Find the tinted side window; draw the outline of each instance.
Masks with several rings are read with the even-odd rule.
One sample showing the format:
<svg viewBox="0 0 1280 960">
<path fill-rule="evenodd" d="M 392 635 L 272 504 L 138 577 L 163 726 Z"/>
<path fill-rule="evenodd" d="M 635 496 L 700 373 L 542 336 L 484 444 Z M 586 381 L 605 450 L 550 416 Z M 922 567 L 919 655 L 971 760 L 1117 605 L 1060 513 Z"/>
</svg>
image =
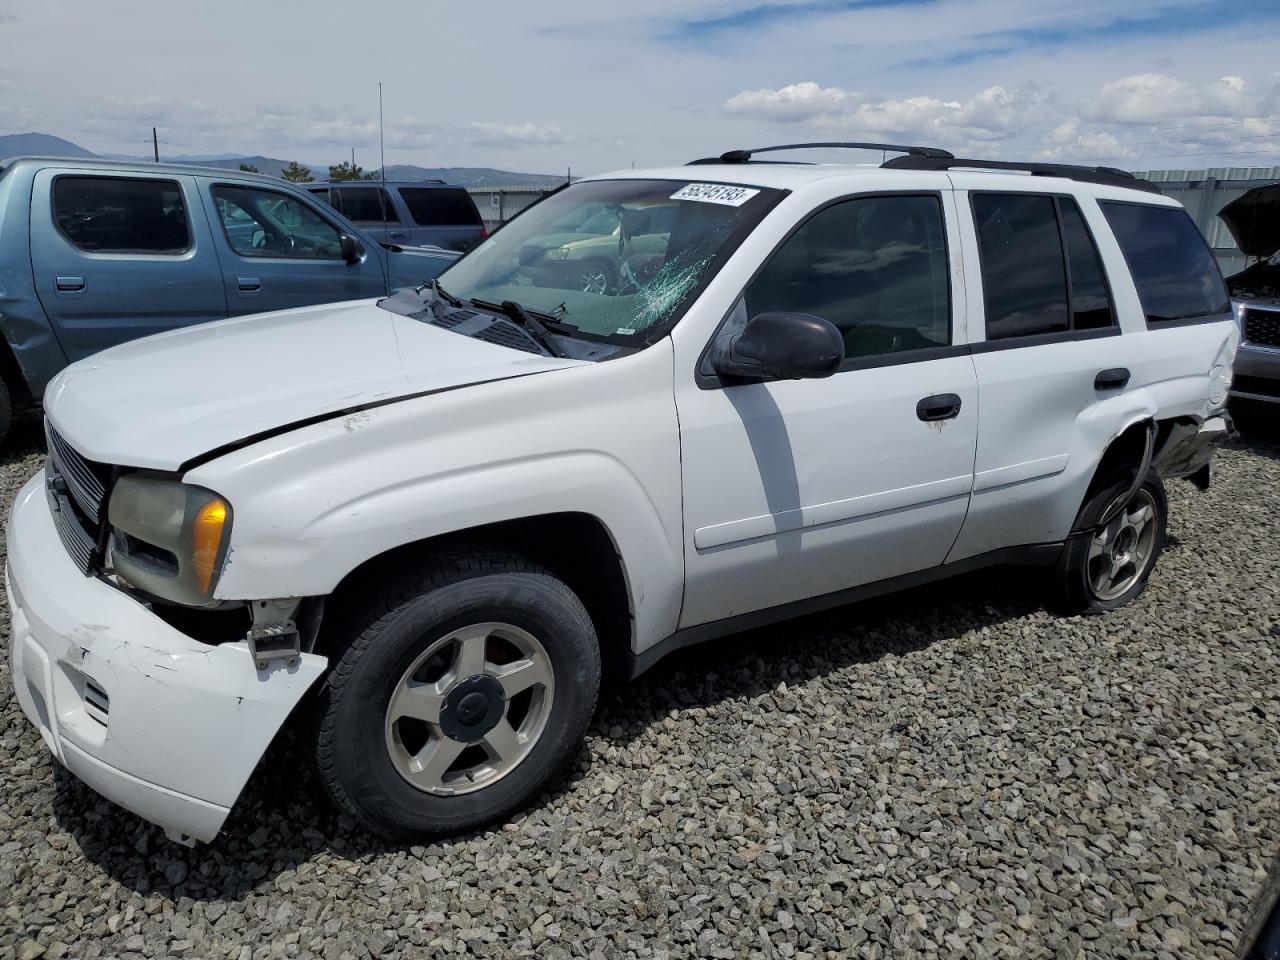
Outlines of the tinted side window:
<svg viewBox="0 0 1280 960">
<path fill-rule="evenodd" d="M 1065 331 L 1069 329 L 1066 273 L 1053 196 L 1032 194 L 974 194 L 972 200 L 979 242 L 985 304 L 987 340 L 992 340 Z"/>
<path fill-rule="evenodd" d="M 749 285 L 744 296 L 748 317 L 773 310 L 806 313 L 829 319 L 843 334 L 847 359 L 949 345 L 950 339 L 949 279 L 942 208 L 936 195 L 859 198 L 821 210 L 788 238 Z"/>
<path fill-rule="evenodd" d="M 383 222 L 385 209 L 385 218 L 387 222 L 399 222 L 395 209 L 382 188 L 366 187 L 337 188 L 340 208 L 349 219 L 358 222 Z"/>
<path fill-rule="evenodd" d="M 479 215 L 472 200 L 465 190 L 455 189 L 405 187 L 398 190 L 415 223 L 421 226 L 460 226 L 481 225 Z"/>
<path fill-rule="evenodd" d="M 1222 314 L 1230 309 L 1227 291 L 1220 272 L 1205 241 L 1189 216 L 1180 208 L 1106 201 L 1099 203 L 1117 239 L 1135 283 L 1148 324 Z"/>
<path fill-rule="evenodd" d="M 1081 330 L 1106 328 L 1114 324 L 1114 313 L 1103 266 L 1083 216 L 1074 200 L 1062 196 L 1057 202 L 1066 244 L 1070 277 L 1070 300 L 1073 329 Z"/>
<path fill-rule="evenodd" d="M 179 254 L 190 248 L 190 233 L 181 191 L 177 182 L 164 180 L 60 176 L 54 181 L 52 195 L 54 217 L 60 231 L 70 242 L 83 251 L 106 253 Z"/>
<path fill-rule="evenodd" d="M 302 201 L 273 191 L 241 187 L 215 186 L 212 192 L 228 242 L 237 254 L 248 257 L 303 259 L 341 259 L 340 235 L 337 229 Z"/>
</svg>

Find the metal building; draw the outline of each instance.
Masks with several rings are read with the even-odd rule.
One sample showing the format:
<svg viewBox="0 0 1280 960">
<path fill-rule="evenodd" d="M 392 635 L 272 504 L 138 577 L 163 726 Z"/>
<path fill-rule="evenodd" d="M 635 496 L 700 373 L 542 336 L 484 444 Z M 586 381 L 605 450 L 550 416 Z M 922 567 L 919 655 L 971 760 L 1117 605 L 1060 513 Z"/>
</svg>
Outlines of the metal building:
<svg viewBox="0 0 1280 960">
<path fill-rule="evenodd" d="M 1135 172 L 1136 176 L 1150 180 L 1165 194 L 1181 202 L 1193 218 L 1208 241 L 1224 276 L 1230 276 L 1248 266 L 1247 258 L 1239 252 L 1226 226 L 1216 215 L 1225 205 L 1251 189 L 1280 181 L 1280 166 L 1259 167 L 1216 168 L 1196 170 L 1162 170 Z"/>
</svg>

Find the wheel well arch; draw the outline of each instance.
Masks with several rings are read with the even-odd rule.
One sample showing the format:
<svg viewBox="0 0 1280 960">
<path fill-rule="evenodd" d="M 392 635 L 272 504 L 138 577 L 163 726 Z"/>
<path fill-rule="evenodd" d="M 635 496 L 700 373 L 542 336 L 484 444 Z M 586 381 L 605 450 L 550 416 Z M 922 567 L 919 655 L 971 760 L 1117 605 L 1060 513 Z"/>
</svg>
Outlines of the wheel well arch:
<svg viewBox="0 0 1280 960">
<path fill-rule="evenodd" d="M 634 612 L 625 566 L 613 538 L 604 523 L 594 515 L 580 512 L 562 512 L 507 520 L 459 530 L 400 545 L 368 559 L 347 574 L 325 600 L 324 620 L 328 623 L 344 621 L 343 613 L 359 603 L 369 590 L 408 565 L 420 564 L 439 552 L 465 545 L 512 551 L 536 562 L 565 583 L 578 596 L 593 621 L 606 665 L 611 670 L 622 664 L 630 648 Z M 323 651 L 327 631 L 321 629 L 317 652 Z"/>
<path fill-rule="evenodd" d="M 35 400 L 24 372 L 17 360 L 11 345 L 6 336 L 0 336 L 0 376 L 9 390 L 11 399 L 15 406 L 24 406 L 30 404 Z"/>
<path fill-rule="evenodd" d="M 1158 463 L 1160 453 L 1179 429 L 1195 423 L 1194 418 L 1180 417 L 1160 419 L 1145 417 L 1134 421 L 1111 440 L 1094 470 L 1072 530 L 1077 532 L 1087 527 L 1092 519 L 1084 515 L 1088 505 L 1102 488 L 1113 482 L 1116 475 L 1127 468 L 1136 471 L 1148 456 L 1147 445 L 1149 435 L 1151 444 L 1150 463 Z"/>
</svg>

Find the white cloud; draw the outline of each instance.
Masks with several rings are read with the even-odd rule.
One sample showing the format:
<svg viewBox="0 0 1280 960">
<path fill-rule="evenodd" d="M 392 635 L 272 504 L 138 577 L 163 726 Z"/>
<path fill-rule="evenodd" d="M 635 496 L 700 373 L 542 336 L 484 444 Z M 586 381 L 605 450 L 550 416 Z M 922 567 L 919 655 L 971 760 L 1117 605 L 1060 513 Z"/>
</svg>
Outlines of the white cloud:
<svg viewBox="0 0 1280 960">
<path fill-rule="evenodd" d="M 942 146 L 957 152 L 979 152 L 990 157 L 1071 160 L 1116 164 L 1149 156 L 1175 156 L 1181 149 L 1190 159 L 1216 149 L 1224 161 L 1236 156 L 1280 158 L 1280 101 L 1280 81 L 1258 91 L 1236 74 L 1198 85 L 1161 73 L 1140 73 L 1104 83 L 1091 95 L 1070 100 L 1046 84 L 992 85 L 960 100 L 930 96 L 877 99 L 857 92 L 806 81 L 771 89 L 744 90 L 724 102 L 726 113 L 772 123 L 803 124 L 811 129 L 861 138 L 872 136 Z"/>
</svg>

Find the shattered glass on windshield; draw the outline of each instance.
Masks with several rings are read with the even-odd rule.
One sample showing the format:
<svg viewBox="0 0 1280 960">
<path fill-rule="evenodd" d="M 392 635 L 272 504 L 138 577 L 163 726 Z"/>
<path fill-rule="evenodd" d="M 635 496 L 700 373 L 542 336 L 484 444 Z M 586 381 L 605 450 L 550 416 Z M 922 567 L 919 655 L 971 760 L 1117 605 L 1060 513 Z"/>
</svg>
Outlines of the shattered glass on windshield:
<svg viewBox="0 0 1280 960">
<path fill-rule="evenodd" d="M 712 185 L 692 181 L 614 180 L 581 182 L 567 188 L 529 209 L 439 277 L 439 284 L 453 299 L 493 304 L 514 302 L 544 323 L 555 335 L 627 345 L 649 342 L 676 320 L 690 295 L 720 264 L 779 197 L 778 190 Z M 398 300 L 386 300 L 384 308 L 408 313 Z"/>
</svg>

